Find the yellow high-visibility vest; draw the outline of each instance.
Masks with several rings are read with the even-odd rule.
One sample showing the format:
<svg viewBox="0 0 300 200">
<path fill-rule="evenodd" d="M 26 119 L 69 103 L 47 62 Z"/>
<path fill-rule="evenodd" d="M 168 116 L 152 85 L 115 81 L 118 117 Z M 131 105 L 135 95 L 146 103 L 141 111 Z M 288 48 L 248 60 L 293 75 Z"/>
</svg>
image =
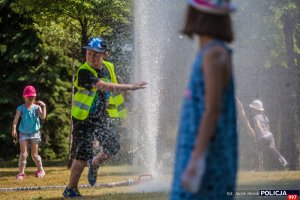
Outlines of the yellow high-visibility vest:
<svg viewBox="0 0 300 200">
<path fill-rule="evenodd" d="M 77 72 L 76 77 L 74 83 L 75 86 L 78 90 L 74 96 L 74 98 L 72 106 L 72 116 L 77 119 L 81 120 L 85 120 L 88 117 L 90 109 L 97 92 L 96 88 L 93 88 L 90 90 L 78 86 L 78 74 L 79 70 L 84 69 L 85 69 L 89 70 L 92 74 L 98 78 L 97 72 L 86 62 L 82 65 L 81 65 Z M 109 100 L 109 104 L 107 110 L 109 117 L 118 118 L 126 118 L 127 116 L 127 110 L 125 106 L 124 105 L 124 100 L 121 94 L 119 93 L 115 93 L 117 94 L 112 93 L 110 96 Z M 112 63 L 105 61 L 103 63 L 107 68 L 110 74 L 111 80 L 111 82 L 116 83 L 117 83 L 116 75 L 115 75 L 114 71 L 114 67 Z"/>
<path fill-rule="evenodd" d="M 107 110 L 109 117 L 114 118 L 121 118 L 123 119 L 127 117 L 127 110 L 125 106 L 124 99 L 121 93 L 117 92 L 111 92 L 111 94 L 109 98 L 109 102 Z M 110 74 L 112 84 L 113 83 L 118 83 L 114 70 L 114 65 L 111 63 L 107 61 L 103 61 L 103 63 L 106 67 L 108 70 Z"/>
</svg>

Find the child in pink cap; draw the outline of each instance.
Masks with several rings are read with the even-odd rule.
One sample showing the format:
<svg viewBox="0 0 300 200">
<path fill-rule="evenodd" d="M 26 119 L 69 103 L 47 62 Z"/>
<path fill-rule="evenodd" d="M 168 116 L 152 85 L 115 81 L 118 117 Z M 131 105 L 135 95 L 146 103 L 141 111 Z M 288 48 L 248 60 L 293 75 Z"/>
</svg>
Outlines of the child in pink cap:
<svg viewBox="0 0 300 200">
<path fill-rule="evenodd" d="M 19 130 L 19 135 L 20 151 L 21 151 L 19 159 L 19 172 L 16 178 L 17 180 L 21 180 L 25 178 L 25 171 L 27 155 L 27 146 L 29 142 L 31 145 L 31 156 L 37 167 L 38 168 L 34 175 L 38 178 L 44 177 L 45 173 L 42 164 L 41 158 L 38 154 L 38 145 L 41 140 L 41 135 L 39 130 L 40 128 L 40 119 L 38 118 L 45 119 L 46 117 L 46 106 L 43 101 L 39 101 L 35 102 L 36 98 L 36 89 L 32 86 L 26 86 L 23 91 L 23 97 L 25 101 L 25 104 L 23 104 L 18 107 L 17 108 L 12 127 L 12 135 L 15 139 L 17 136 L 17 130 L 16 132 L 18 121 L 21 116 L 21 119 L 18 130 Z"/>
</svg>

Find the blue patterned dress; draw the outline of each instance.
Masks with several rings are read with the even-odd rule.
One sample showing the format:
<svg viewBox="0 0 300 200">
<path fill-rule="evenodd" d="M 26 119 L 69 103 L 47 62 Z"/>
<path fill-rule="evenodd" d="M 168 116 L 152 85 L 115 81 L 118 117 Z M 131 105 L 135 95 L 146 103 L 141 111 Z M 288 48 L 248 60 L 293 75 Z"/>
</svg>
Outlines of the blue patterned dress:
<svg viewBox="0 0 300 200">
<path fill-rule="evenodd" d="M 227 49 L 231 55 L 231 51 L 221 40 L 213 40 L 204 47 L 200 51 L 197 55 L 193 66 L 189 84 L 186 92 L 182 107 L 179 130 L 177 141 L 177 147 L 174 172 L 174 177 L 170 200 L 193 200 L 197 199 L 202 200 L 214 200 L 233 199 L 233 196 L 227 195 L 227 192 L 234 192 L 235 190 L 236 175 L 237 171 L 237 142 L 236 119 L 234 88 L 233 77 L 227 85 L 222 95 L 222 106 L 220 114 L 214 134 L 210 141 L 208 148 L 206 160 L 206 167 L 201 188 L 197 194 L 190 193 L 183 189 L 181 185 L 181 177 L 187 165 L 191 155 L 197 135 L 197 131 L 205 108 L 205 96 L 204 78 L 202 68 L 203 58 L 207 50 L 214 46 L 218 45 Z"/>
</svg>

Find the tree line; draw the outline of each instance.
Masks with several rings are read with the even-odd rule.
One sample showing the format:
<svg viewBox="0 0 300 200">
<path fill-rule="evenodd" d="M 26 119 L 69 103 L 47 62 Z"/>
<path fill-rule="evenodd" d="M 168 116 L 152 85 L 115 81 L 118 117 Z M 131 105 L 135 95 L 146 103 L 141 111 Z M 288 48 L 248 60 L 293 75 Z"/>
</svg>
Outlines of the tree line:
<svg viewBox="0 0 300 200">
<path fill-rule="evenodd" d="M 240 0 L 238 2 L 239 9 L 235 17 L 237 36 L 237 42 L 235 48 L 236 63 L 235 64 L 237 83 L 237 94 L 241 99 L 246 109 L 251 101 L 258 98 L 263 101 L 266 112 L 270 119 L 271 130 L 275 137 L 276 145 L 281 151 L 287 159 L 290 164 L 290 169 L 299 169 L 300 167 L 300 110 L 300 82 L 299 78 L 300 72 L 300 25 L 299 21 L 300 13 L 300 1 L 296 0 L 279 1 L 275 0 L 263 1 L 244 1 Z M 244 160 L 249 160 L 249 149 L 255 149 L 255 143 L 248 138 L 243 141 L 241 151 L 244 156 Z M 274 167 L 274 161 L 270 158 L 267 164 L 270 168 Z M 245 134 L 241 132 L 241 138 L 247 138 Z M 243 167 L 245 168 L 249 167 L 247 161 Z M 249 109 L 248 113 L 250 117 Z"/>
<path fill-rule="evenodd" d="M 72 76 L 84 59 L 82 48 L 91 36 L 103 36 L 108 42 L 112 60 L 116 66 L 117 73 L 127 79 L 130 72 L 130 58 L 131 52 L 122 47 L 132 43 L 132 36 L 131 31 L 133 7 L 132 1 L 111 0 L 92 0 L 88 1 L 74 0 L 2 0 L 0 4 L 0 58 L 1 62 L 0 99 L 0 107 L 1 111 L 0 120 L 0 141 L 1 145 L 0 158 L 5 159 L 15 158 L 19 152 L 19 148 L 12 143 L 11 130 L 11 125 L 17 106 L 23 104 L 22 91 L 25 85 L 33 85 L 37 90 L 37 98 L 43 100 L 47 105 L 48 114 L 46 120 L 42 122 L 42 131 L 43 142 L 41 148 L 41 154 L 44 159 L 57 159 L 66 158 L 68 154 L 70 127 L 71 122 L 70 117 L 72 86 Z"/>
</svg>

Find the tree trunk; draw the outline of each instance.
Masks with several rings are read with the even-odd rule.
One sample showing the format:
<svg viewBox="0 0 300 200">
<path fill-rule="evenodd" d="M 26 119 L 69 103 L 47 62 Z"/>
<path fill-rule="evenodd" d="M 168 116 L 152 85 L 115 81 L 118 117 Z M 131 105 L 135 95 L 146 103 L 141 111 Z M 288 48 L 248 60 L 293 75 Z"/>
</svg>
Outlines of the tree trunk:
<svg viewBox="0 0 300 200">
<path fill-rule="evenodd" d="M 297 55 L 294 50 L 295 46 L 295 40 L 296 26 L 297 24 L 294 17 L 295 13 L 292 11 L 285 13 L 282 17 L 284 38 L 286 51 L 286 61 L 288 64 L 288 72 L 286 78 L 285 76 L 284 85 L 285 89 L 289 91 L 287 95 L 284 100 L 285 106 L 284 113 L 285 111 L 285 122 L 283 125 L 283 131 L 286 131 L 282 136 L 283 148 L 283 152 L 286 156 L 290 164 L 290 169 L 295 170 L 299 167 L 299 148 L 297 145 L 298 143 L 299 131 L 297 119 L 299 115 L 297 107 L 297 96 L 299 96 L 298 87 L 298 80 L 297 75 L 299 70 L 296 63 Z"/>
<path fill-rule="evenodd" d="M 82 47 L 85 46 L 88 40 L 88 19 L 86 18 L 82 19 L 84 20 L 80 20 L 81 27 L 81 56 L 80 61 L 83 62 L 85 61 L 85 51 Z"/>
</svg>

